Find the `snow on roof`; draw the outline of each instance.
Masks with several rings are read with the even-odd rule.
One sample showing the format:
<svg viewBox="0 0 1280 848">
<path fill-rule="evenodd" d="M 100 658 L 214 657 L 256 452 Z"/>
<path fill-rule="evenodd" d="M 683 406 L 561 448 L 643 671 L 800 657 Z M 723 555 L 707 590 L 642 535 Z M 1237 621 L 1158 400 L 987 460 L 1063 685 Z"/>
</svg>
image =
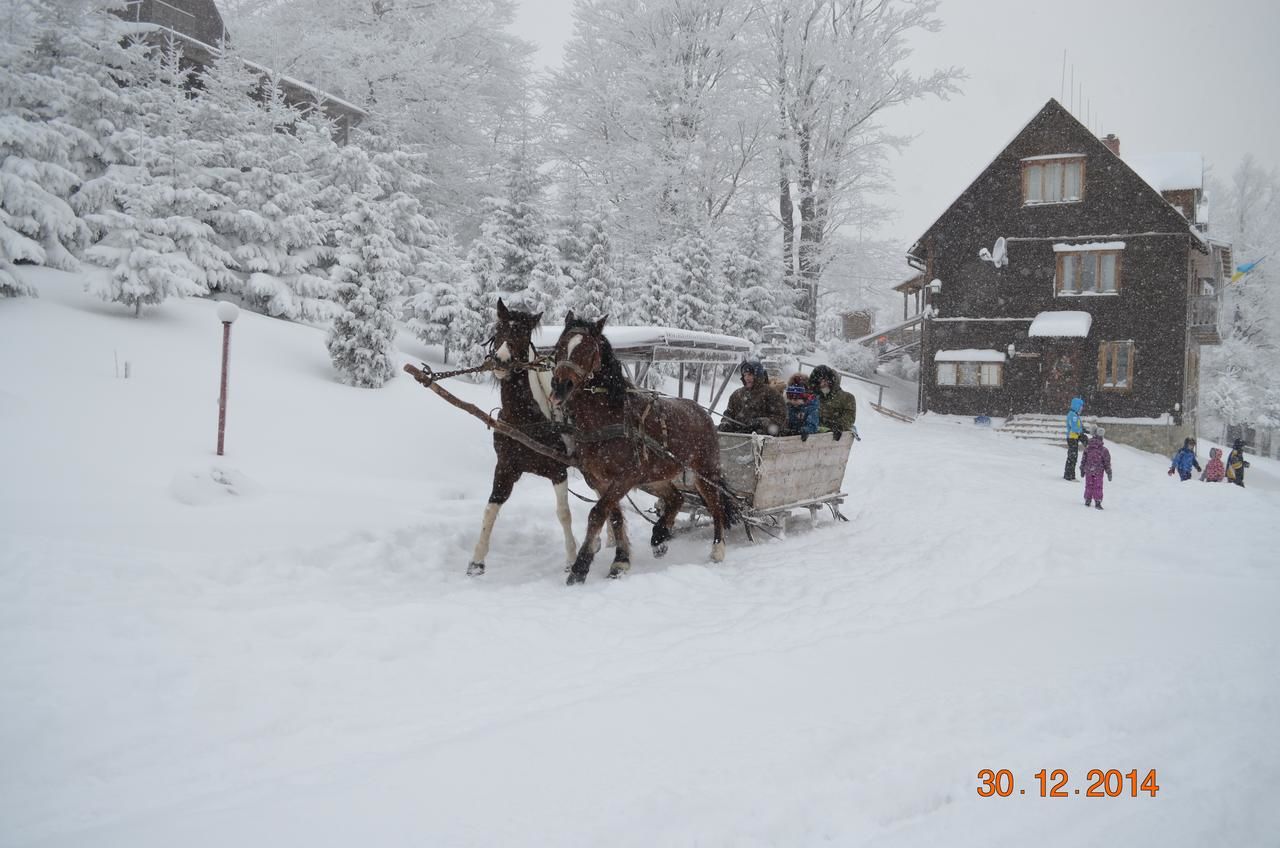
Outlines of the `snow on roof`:
<svg viewBox="0 0 1280 848">
<path fill-rule="evenodd" d="M 619 350 L 641 347 L 695 347 L 737 351 L 744 355 L 752 348 L 752 342 L 740 337 L 657 326 L 642 326 L 606 325 L 604 334 L 614 348 Z M 552 347 L 565 328 L 560 325 L 542 326 L 534 335 L 532 342 L 539 347 Z"/>
<path fill-rule="evenodd" d="M 1092 323 L 1092 314 L 1084 311 L 1063 310 L 1059 311 L 1040 312 L 1034 319 L 1028 332 L 1030 337 L 1087 337 Z"/>
<path fill-rule="evenodd" d="M 1203 188 L 1204 168 L 1202 154 L 1195 152 L 1170 153 L 1137 155 L 1127 155 L 1121 158 L 1128 165 L 1151 186 L 1160 192 Z"/>
<path fill-rule="evenodd" d="M 958 349 L 956 350 L 938 350 L 935 354 L 935 362 L 1006 362 L 1006 353 L 990 349 Z"/>
<path fill-rule="evenodd" d="M 1123 250 L 1127 244 L 1122 241 L 1109 241 L 1107 242 L 1092 242 L 1080 244 L 1055 243 L 1052 249 L 1056 252 L 1081 252 L 1115 250 Z"/>
<path fill-rule="evenodd" d="M 1048 154 L 1024 157 L 1019 161 L 1026 162 L 1072 159 L 1084 158 L 1085 153 L 1058 153 L 1056 154 Z"/>
</svg>

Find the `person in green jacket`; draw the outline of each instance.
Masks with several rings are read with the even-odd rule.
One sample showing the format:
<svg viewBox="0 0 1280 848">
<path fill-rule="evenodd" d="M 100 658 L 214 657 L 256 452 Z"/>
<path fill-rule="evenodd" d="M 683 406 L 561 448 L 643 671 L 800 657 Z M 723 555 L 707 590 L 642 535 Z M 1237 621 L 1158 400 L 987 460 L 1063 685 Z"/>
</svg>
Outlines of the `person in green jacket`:
<svg viewBox="0 0 1280 848">
<path fill-rule="evenodd" d="M 853 430 L 856 420 L 856 400 L 852 394 L 840 388 L 840 376 L 830 366 L 820 365 L 815 367 L 809 376 L 809 386 L 819 401 L 819 427 L 833 432 L 835 440 L 839 440 L 844 433 Z"/>
</svg>

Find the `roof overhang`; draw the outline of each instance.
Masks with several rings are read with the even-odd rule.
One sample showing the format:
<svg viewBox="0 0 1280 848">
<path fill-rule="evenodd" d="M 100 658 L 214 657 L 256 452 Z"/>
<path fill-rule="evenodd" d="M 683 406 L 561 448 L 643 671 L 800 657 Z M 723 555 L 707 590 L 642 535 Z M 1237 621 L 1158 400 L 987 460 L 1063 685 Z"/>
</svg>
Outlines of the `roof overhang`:
<svg viewBox="0 0 1280 848">
<path fill-rule="evenodd" d="M 1028 331 L 1028 337 L 1083 338 L 1088 336 L 1092 322 L 1092 314 L 1085 311 L 1069 310 L 1044 311 L 1035 316 Z"/>
</svg>

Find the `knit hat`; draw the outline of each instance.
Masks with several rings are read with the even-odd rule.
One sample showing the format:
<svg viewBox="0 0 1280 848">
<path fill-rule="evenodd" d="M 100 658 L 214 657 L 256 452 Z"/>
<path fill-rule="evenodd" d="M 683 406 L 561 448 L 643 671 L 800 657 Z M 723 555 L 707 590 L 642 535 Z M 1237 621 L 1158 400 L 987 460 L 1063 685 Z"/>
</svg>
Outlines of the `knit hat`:
<svg viewBox="0 0 1280 848">
<path fill-rule="evenodd" d="M 805 386 L 792 384 L 785 387 L 785 395 L 788 400 L 797 399 L 807 400 L 810 395 Z"/>
<path fill-rule="evenodd" d="M 1100 426 L 1095 426 L 1093 432 L 1094 438 L 1100 438 L 1104 437 L 1105 433 L 1105 429 Z"/>
</svg>

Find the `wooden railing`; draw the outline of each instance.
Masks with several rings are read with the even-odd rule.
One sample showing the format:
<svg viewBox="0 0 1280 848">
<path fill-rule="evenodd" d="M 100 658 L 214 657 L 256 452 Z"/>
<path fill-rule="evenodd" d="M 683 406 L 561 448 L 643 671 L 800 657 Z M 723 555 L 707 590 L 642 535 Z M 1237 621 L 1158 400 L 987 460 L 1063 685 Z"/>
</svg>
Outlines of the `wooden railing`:
<svg viewBox="0 0 1280 848">
<path fill-rule="evenodd" d="M 1215 295 L 1201 295 L 1188 298 L 1187 321 L 1192 338 L 1200 344 L 1220 344 L 1221 340 L 1218 327 L 1219 313 L 1219 298 Z"/>
<path fill-rule="evenodd" d="M 1194 327 L 1217 326 L 1219 309 L 1219 298 L 1215 295 L 1201 295 L 1188 298 L 1188 325 Z"/>
</svg>

